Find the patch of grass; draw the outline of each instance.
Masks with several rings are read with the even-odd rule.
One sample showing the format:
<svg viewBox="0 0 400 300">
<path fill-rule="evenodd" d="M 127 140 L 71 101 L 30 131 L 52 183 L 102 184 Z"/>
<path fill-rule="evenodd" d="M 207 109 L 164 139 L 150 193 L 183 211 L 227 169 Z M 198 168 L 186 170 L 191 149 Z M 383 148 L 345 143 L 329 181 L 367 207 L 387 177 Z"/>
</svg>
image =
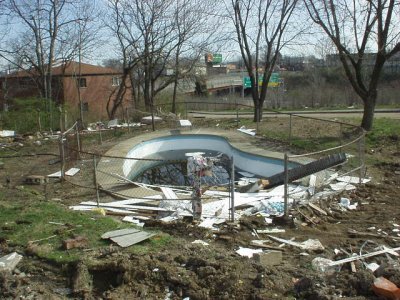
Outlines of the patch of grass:
<svg viewBox="0 0 400 300">
<path fill-rule="evenodd" d="M 400 141 L 400 124 L 399 120 L 386 118 L 375 118 L 373 125 L 373 129 L 367 133 L 366 138 L 366 142 L 368 147 L 376 147 L 383 144 L 385 141 L 389 140 L 396 141 Z"/>
<path fill-rule="evenodd" d="M 60 264 L 77 260 L 82 257 L 82 250 L 78 249 L 72 249 L 67 251 L 62 249 L 62 241 L 75 235 L 81 235 L 87 237 L 89 243 L 88 247 L 92 249 L 106 246 L 110 242 L 101 239 L 100 236 L 105 232 L 118 229 L 132 227 L 131 225 L 121 223 L 112 218 L 103 216 L 88 212 L 78 212 L 67 209 L 57 204 L 46 202 L 36 202 L 29 205 L 0 205 L 0 238 L 8 240 L 9 245 L 25 247 L 32 241 L 45 239 L 34 243 L 36 251 L 33 252 L 38 256 Z M 65 225 L 50 224 L 49 222 L 55 222 L 65 224 Z"/>
</svg>

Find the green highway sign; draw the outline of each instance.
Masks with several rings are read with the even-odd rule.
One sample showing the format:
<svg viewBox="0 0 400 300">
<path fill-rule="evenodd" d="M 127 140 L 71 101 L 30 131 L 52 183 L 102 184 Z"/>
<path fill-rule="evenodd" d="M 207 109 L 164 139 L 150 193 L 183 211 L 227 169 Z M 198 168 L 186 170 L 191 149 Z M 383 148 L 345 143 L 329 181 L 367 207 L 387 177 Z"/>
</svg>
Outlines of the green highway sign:
<svg viewBox="0 0 400 300">
<path fill-rule="evenodd" d="M 269 87 L 274 87 L 278 86 L 281 82 L 281 80 L 279 74 L 280 73 L 272 73 L 268 84 Z M 251 86 L 251 81 L 249 76 L 245 76 L 247 77 L 243 77 L 243 84 L 244 88 L 250 88 Z M 260 75 L 259 78 L 259 86 L 261 86 L 263 81 L 263 75 Z"/>
<path fill-rule="evenodd" d="M 218 64 L 222 63 L 222 54 L 213 54 L 212 63 L 214 64 Z"/>
</svg>

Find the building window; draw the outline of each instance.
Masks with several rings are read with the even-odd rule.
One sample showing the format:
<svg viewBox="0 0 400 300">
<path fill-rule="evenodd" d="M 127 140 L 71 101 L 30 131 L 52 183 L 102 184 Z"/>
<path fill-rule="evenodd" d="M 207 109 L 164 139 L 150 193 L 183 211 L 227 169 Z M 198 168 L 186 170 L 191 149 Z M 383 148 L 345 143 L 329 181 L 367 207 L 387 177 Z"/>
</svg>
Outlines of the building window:
<svg viewBox="0 0 400 300">
<path fill-rule="evenodd" d="M 86 78 L 79 78 L 77 79 L 78 85 L 80 88 L 84 88 L 87 87 L 87 83 Z"/>
<path fill-rule="evenodd" d="M 26 87 L 30 87 L 34 86 L 34 83 L 32 79 L 28 77 L 23 78 L 19 79 L 19 83 L 20 87 L 24 88 Z"/>
<path fill-rule="evenodd" d="M 120 77 L 112 77 L 112 86 L 119 86 L 121 84 L 122 80 Z"/>
<path fill-rule="evenodd" d="M 83 102 L 82 105 L 82 111 L 86 112 L 90 111 L 89 110 L 88 102 Z"/>
</svg>

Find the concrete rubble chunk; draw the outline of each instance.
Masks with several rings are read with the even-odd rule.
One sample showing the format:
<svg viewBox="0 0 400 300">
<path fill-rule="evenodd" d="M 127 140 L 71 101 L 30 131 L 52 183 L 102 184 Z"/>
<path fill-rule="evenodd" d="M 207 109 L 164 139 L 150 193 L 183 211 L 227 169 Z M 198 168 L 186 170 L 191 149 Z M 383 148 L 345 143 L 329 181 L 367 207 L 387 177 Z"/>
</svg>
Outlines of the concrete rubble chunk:
<svg viewBox="0 0 400 300">
<path fill-rule="evenodd" d="M 15 252 L 13 252 L 0 258 L 0 271 L 7 271 L 11 272 L 15 269 L 17 265 L 20 261 L 22 259 L 22 255 L 19 254 Z"/>
<path fill-rule="evenodd" d="M 40 175 L 30 175 L 25 178 L 25 182 L 28 184 L 35 185 L 40 185 L 44 184 L 48 182 L 48 178 L 44 176 Z"/>
<path fill-rule="evenodd" d="M 261 265 L 266 266 L 270 266 L 279 265 L 282 261 L 282 252 L 280 251 L 272 250 L 268 250 L 263 252 L 253 254 L 253 259 L 261 264 Z"/>
</svg>

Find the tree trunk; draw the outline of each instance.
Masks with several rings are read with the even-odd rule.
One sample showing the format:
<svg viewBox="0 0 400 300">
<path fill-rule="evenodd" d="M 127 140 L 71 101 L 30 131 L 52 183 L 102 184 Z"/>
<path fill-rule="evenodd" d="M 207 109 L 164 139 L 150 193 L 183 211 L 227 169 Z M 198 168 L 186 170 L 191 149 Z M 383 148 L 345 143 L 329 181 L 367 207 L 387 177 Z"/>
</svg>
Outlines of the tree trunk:
<svg viewBox="0 0 400 300">
<path fill-rule="evenodd" d="M 176 114 L 176 101 L 177 93 L 178 79 L 177 75 L 175 75 L 174 84 L 173 92 L 172 105 L 171 112 L 174 114 Z"/>
<path fill-rule="evenodd" d="M 374 117 L 374 113 L 376 102 L 377 95 L 371 94 L 364 101 L 364 107 L 363 116 L 361 124 L 361 127 L 367 131 L 371 131 L 373 122 Z"/>
<path fill-rule="evenodd" d="M 253 121 L 256 122 L 260 122 L 262 120 L 262 116 L 263 102 L 262 103 L 259 99 L 258 101 L 254 101 L 254 116 Z"/>
</svg>

